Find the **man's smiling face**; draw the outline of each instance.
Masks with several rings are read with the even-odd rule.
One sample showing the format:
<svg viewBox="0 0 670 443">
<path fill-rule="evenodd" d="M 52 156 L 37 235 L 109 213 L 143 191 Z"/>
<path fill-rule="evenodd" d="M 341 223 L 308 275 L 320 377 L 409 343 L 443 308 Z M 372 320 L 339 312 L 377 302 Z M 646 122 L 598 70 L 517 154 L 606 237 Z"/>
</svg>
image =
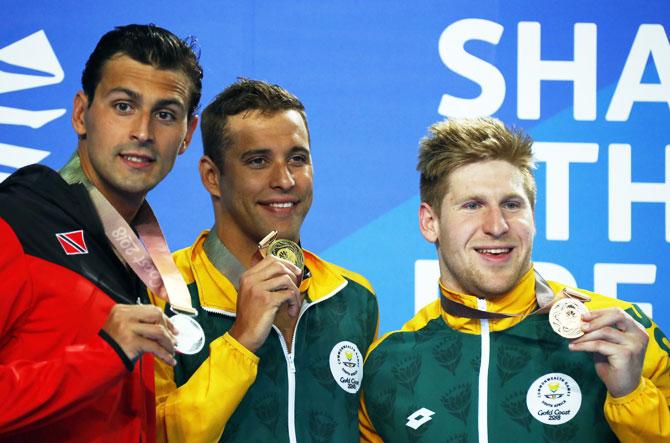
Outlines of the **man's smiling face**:
<svg viewBox="0 0 670 443">
<path fill-rule="evenodd" d="M 227 124 L 233 143 L 224 153 L 223 171 L 220 178 L 221 228 L 226 237 L 244 237 L 246 244 L 255 244 L 273 230 L 278 231 L 278 237 L 299 241 L 301 225 L 312 203 L 313 193 L 312 167 L 308 135 L 304 120 L 298 111 L 290 110 L 266 114 L 256 110 L 251 110 L 229 117 Z"/>
<path fill-rule="evenodd" d="M 492 298 L 510 291 L 530 268 L 530 261 L 535 231 L 533 212 L 529 198 L 524 187 L 524 177 L 520 170 L 506 161 L 492 160 L 465 165 L 455 170 L 448 176 L 447 191 L 442 199 L 440 214 L 435 214 L 427 204 L 423 202 L 420 214 L 422 218 L 422 230 L 426 240 L 437 243 L 442 282 L 448 289 L 485 298 Z"/>
</svg>

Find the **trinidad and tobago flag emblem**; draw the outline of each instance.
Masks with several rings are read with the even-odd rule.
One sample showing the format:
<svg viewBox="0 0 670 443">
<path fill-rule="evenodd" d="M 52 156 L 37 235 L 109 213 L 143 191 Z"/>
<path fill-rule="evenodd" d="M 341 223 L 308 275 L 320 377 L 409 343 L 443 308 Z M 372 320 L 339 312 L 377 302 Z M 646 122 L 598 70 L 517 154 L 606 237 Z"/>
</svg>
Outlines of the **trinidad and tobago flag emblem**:
<svg viewBox="0 0 670 443">
<path fill-rule="evenodd" d="M 88 254 L 88 249 L 85 242 L 83 230 L 78 230 L 69 232 L 55 234 L 56 237 L 64 251 L 68 255 Z"/>
</svg>

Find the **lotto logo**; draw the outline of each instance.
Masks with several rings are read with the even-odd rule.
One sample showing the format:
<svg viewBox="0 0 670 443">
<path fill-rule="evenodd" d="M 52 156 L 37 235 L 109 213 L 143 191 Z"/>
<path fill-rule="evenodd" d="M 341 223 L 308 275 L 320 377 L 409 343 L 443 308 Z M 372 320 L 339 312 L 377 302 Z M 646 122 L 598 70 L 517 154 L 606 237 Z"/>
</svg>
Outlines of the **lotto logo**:
<svg viewBox="0 0 670 443">
<path fill-rule="evenodd" d="M 405 425 L 415 430 L 432 419 L 432 416 L 436 413 L 426 408 L 421 408 L 407 417 L 408 421 Z"/>
</svg>

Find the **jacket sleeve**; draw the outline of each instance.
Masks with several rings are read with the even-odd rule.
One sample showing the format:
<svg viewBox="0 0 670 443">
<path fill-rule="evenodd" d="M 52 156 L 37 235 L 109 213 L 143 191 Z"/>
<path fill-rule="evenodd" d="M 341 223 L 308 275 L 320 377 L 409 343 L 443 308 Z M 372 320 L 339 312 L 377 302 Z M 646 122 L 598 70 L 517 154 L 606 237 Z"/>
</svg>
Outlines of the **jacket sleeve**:
<svg viewBox="0 0 670 443">
<path fill-rule="evenodd" d="M 173 369 L 156 359 L 157 441 L 162 442 L 172 441 L 177 442 L 185 441 L 192 442 L 214 442 L 219 440 L 227 422 L 238 406 L 255 380 L 259 363 L 259 358 L 227 333 L 212 342 L 210 346 L 210 355 L 185 384 L 177 388 L 174 380 Z"/>
<path fill-rule="evenodd" d="M 359 422 L 360 442 L 382 443 L 383 439 L 378 435 L 369 417 L 365 403 L 364 392 L 360 395 Z"/>
<path fill-rule="evenodd" d="M 642 377 L 640 384 L 634 391 L 624 397 L 614 398 L 608 394 L 604 408 L 605 416 L 611 428 L 620 440 L 625 443 L 634 442 L 647 443 L 666 442 L 670 441 L 670 413 L 669 409 L 670 389 L 670 343 L 661 330 L 635 306 L 633 310 L 627 310 L 643 324 L 649 334 L 649 343 L 646 351 Z"/>
<path fill-rule="evenodd" d="M 31 330 L 25 319 L 35 308 L 35 292 L 31 272 L 30 258 L 26 255 L 14 233 L 4 220 L 0 219 L 0 436 L 45 425 L 80 409 L 127 374 L 126 368 L 114 349 L 102 336 L 96 336 L 87 343 L 62 347 L 62 352 L 54 352 L 55 357 L 41 360 L 7 358 L 3 349 L 28 334 L 50 334 L 44 337 L 57 337 L 58 331 Z"/>
</svg>

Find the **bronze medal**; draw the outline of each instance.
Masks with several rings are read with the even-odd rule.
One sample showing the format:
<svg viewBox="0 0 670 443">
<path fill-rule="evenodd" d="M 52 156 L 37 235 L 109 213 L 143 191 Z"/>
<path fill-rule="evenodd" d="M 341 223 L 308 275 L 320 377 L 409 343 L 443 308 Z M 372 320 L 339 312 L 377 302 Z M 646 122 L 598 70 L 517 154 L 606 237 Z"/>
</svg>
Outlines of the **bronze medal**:
<svg viewBox="0 0 670 443">
<path fill-rule="evenodd" d="M 572 298 L 564 298 L 557 301 L 551 308 L 549 312 L 549 322 L 555 332 L 563 337 L 570 339 L 578 338 L 584 334 L 581 328 L 582 321 L 581 316 L 588 311 L 585 305 L 579 300 Z"/>
</svg>

